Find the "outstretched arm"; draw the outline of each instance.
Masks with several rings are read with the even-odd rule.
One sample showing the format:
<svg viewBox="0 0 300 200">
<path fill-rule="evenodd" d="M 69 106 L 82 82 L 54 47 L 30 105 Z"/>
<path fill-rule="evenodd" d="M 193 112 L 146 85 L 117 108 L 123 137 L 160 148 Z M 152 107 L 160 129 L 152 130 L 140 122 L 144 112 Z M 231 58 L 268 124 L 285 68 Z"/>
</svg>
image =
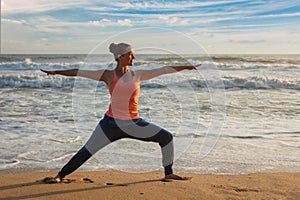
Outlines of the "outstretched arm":
<svg viewBox="0 0 300 200">
<path fill-rule="evenodd" d="M 46 75 L 55 75 L 72 76 L 77 76 L 86 78 L 99 81 L 106 81 L 106 70 L 81 70 L 77 69 L 63 70 L 47 70 L 39 69 L 43 72 L 48 74 Z"/>
<path fill-rule="evenodd" d="M 160 68 L 149 70 L 136 70 L 135 72 L 138 76 L 140 81 L 147 80 L 157 77 L 161 75 L 178 72 L 184 70 L 195 70 L 202 64 L 197 64 L 199 65 L 191 66 L 165 66 Z"/>
</svg>

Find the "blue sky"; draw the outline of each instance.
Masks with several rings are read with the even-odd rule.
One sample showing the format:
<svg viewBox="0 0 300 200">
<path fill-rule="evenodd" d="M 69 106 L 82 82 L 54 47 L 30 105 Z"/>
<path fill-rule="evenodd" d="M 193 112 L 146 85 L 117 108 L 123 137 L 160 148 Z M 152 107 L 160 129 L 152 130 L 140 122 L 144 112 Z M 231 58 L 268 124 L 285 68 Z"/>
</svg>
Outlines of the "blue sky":
<svg viewBox="0 0 300 200">
<path fill-rule="evenodd" d="M 178 40 L 173 34 L 160 34 L 158 30 L 152 34 L 147 31 L 149 27 L 163 28 L 184 35 L 185 40 L 189 38 L 201 45 L 204 50 L 210 54 L 219 53 L 230 54 L 234 53 L 243 54 L 278 53 L 283 54 L 300 53 L 300 0 L 225 0 L 181 1 L 173 0 L 167 1 L 161 0 L 149 1 L 97 0 L 28 0 L 24 1 L 16 0 L 1 0 L 1 53 L 88 53 L 98 44 L 117 34 L 121 34 L 127 31 L 126 37 L 120 38 L 116 42 L 124 41 L 136 46 L 146 42 L 153 44 L 158 43 L 172 46 L 176 45 L 180 48 L 187 49 L 189 53 L 196 50 L 191 47 L 177 44 Z M 145 30 L 142 34 L 135 29 Z"/>
</svg>

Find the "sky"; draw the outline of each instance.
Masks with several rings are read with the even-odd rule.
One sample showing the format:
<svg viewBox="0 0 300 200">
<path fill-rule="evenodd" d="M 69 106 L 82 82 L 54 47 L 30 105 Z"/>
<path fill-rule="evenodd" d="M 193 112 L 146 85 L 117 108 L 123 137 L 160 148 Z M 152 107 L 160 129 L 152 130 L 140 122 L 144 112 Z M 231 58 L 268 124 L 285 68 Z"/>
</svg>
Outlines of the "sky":
<svg viewBox="0 0 300 200">
<path fill-rule="evenodd" d="M 1 0 L 1 54 L 59 54 L 88 53 L 105 41 L 127 42 L 134 46 L 153 46 L 160 45 L 167 49 L 172 46 L 190 53 L 198 51 L 194 45 L 190 45 L 191 41 L 198 45 L 206 52 L 210 54 L 300 54 L 300 0 L 203 0 L 199 1 L 187 0 L 153 0 L 146 1 L 136 0 L 132 1 L 128 0 L 101 0 L 28 0 L 24 1 L 16 0 Z"/>
</svg>

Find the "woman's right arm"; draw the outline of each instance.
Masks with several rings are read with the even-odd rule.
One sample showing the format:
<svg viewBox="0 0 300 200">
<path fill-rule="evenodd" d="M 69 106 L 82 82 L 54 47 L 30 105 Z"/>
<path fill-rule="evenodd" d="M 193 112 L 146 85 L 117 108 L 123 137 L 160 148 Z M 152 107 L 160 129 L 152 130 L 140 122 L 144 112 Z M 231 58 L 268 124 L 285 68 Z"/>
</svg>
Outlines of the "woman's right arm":
<svg viewBox="0 0 300 200">
<path fill-rule="evenodd" d="M 80 70 L 78 69 L 62 70 L 47 70 L 39 69 L 43 72 L 48 74 L 46 75 L 56 75 L 71 76 L 77 76 L 78 71 Z"/>
<path fill-rule="evenodd" d="M 63 70 L 47 70 L 39 69 L 43 72 L 48 74 L 46 75 L 55 75 L 72 76 L 77 76 L 86 78 L 99 81 L 103 81 L 106 82 L 107 80 L 107 71 L 105 70 L 81 70 L 77 69 Z"/>
</svg>

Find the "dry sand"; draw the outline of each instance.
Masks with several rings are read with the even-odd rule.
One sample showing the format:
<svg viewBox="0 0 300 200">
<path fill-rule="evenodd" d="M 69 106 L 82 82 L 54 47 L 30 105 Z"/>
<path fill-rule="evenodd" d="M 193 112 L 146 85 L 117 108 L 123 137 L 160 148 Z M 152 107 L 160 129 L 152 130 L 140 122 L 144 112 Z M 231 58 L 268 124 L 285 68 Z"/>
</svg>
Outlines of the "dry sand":
<svg viewBox="0 0 300 200">
<path fill-rule="evenodd" d="M 281 199 L 300 200 L 300 173 L 263 173 L 239 175 L 225 175 L 187 174 L 179 173 L 179 175 L 192 177 L 192 180 L 164 182 L 160 180 L 163 176 L 162 172 L 134 173 L 115 171 L 94 171 L 90 172 L 76 172 L 68 176 L 66 180 L 62 183 L 56 184 L 47 184 L 43 183 L 43 179 L 48 176 L 54 176 L 56 172 L 37 172 L 15 173 L 0 173 L 0 199 L 8 200 L 13 199 L 70 199 L 74 200 L 103 199 L 157 199 L 161 200 L 166 199 L 168 200 L 173 199 L 192 199 L 199 200 L 203 199 L 207 200 L 214 199 Z"/>
</svg>

